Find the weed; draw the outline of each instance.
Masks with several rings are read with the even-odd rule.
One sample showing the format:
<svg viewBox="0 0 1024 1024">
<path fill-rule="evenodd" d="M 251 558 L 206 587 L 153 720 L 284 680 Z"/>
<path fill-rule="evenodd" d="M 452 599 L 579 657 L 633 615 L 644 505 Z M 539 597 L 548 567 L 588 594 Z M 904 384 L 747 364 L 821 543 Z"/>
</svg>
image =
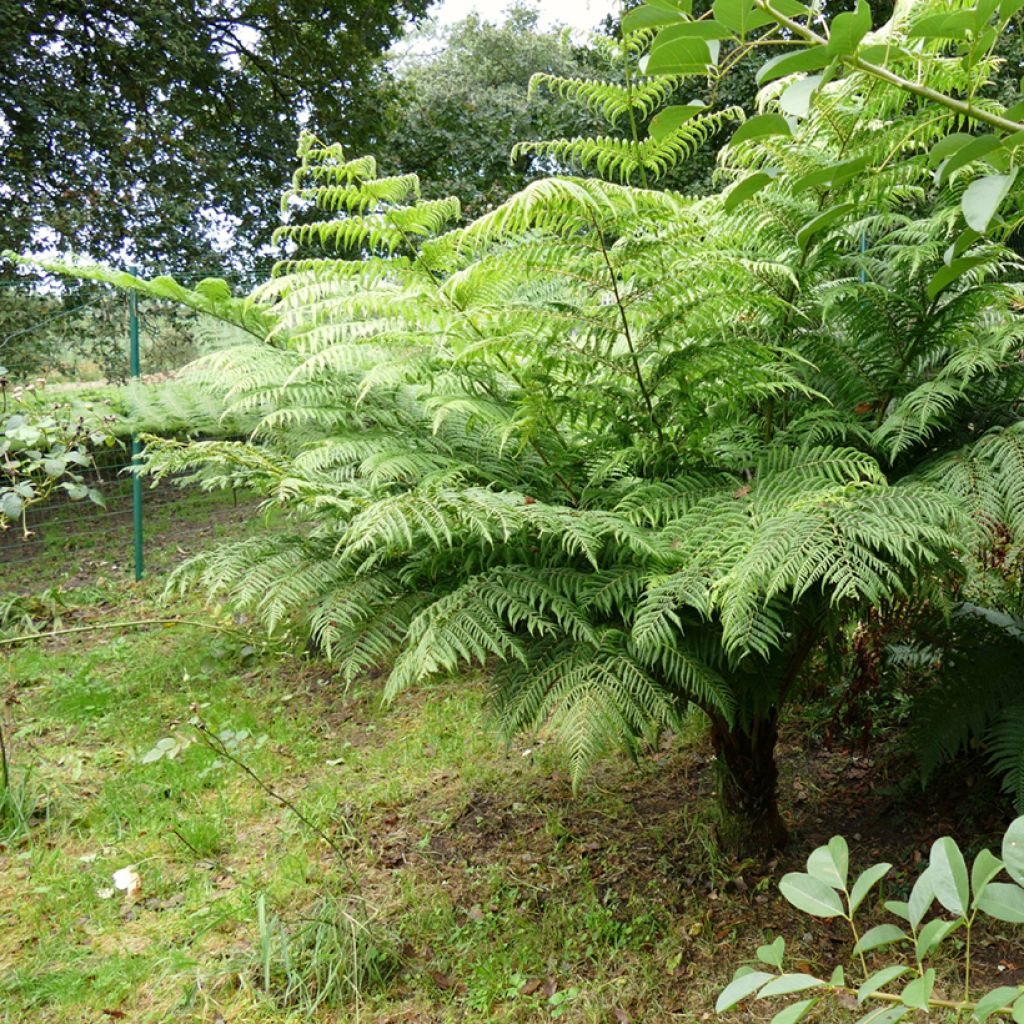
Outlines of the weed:
<svg viewBox="0 0 1024 1024">
<path fill-rule="evenodd" d="M 246 979 L 277 1007 L 297 1010 L 310 1017 L 322 1007 L 329 1008 L 360 1004 L 370 992 L 382 988 L 394 974 L 398 963 L 393 947 L 375 919 L 367 916 L 362 902 L 325 896 L 307 913 L 289 922 L 277 914 L 268 914 L 265 895 L 261 893 L 256 898 L 256 920 L 258 944 L 242 973 Z"/>
</svg>

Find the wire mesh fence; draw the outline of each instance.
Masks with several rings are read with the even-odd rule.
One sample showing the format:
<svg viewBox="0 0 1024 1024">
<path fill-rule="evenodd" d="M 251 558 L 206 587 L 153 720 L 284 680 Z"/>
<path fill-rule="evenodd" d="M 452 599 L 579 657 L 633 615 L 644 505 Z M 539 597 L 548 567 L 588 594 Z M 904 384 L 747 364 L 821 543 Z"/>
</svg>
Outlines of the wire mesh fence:
<svg viewBox="0 0 1024 1024">
<path fill-rule="evenodd" d="M 0 442 L 10 416 L 24 411 L 27 397 L 36 412 L 80 402 L 100 416 L 109 408 L 118 418 L 118 425 L 110 427 L 117 443 L 94 450 L 95 462 L 79 472 L 92 497 L 75 501 L 59 487 L 43 502 L 26 504 L 23 515 L 0 531 L 0 591 L 5 590 L 4 581 L 23 588 L 31 579 L 32 567 L 86 549 L 110 565 L 124 570 L 136 564 L 135 544 L 141 541 L 143 561 L 148 543 L 174 529 L 176 520 L 199 515 L 205 523 L 240 522 L 251 514 L 253 501 L 237 494 L 204 496 L 200 502 L 169 480 L 154 488 L 147 481 L 141 491 L 141 522 L 133 514 L 132 438 L 125 417 L 129 396 L 120 386 L 129 377 L 130 297 L 105 289 L 92 289 L 83 297 L 66 294 L 57 298 L 0 281 L 0 367 L 11 366 L 0 382 Z M 159 385 L 176 377 L 183 366 L 210 350 L 241 341 L 238 332 L 205 315 L 177 309 L 169 304 L 138 297 L 135 321 L 139 335 L 139 369 L 142 381 Z M 175 430 L 189 434 L 191 424 L 177 424 Z M 0 492 L 5 482 L 3 461 L 0 457 Z"/>
</svg>

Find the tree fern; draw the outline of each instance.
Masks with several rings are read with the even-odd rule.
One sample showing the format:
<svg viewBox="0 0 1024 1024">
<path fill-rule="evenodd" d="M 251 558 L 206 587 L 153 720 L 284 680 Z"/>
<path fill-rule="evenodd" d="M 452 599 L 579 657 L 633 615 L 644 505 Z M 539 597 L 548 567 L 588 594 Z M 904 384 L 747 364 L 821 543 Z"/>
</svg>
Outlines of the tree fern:
<svg viewBox="0 0 1024 1024">
<path fill-rule="evenodd" d="M 377 178 L 375 164 L 304 136 L 280 239 L 288 249 L 273 278 L 231 314 L 259 317 L 260 342 L 211 354 L 193 372 L 231 414 L 259 418 L 247 442 L 151 443 L 152 472 L 194 472 L 205 487 L 244 483 L 288 518 L 284 535 L 236 542 L 202 555 L 178 572 L 250 609 L 271 627 L 301 623 L 346 679 L 389 661 L 388 696 L 431 676 L 482 664 L 492 673 L 498 716 L 507 729 L 550 729 L 562 738 L 576 779 L 598 754 L 619 745 L 636 754 L 695 701 L 708 712 L 729 795 L 743 791 L 747 841 L 780 841 L 772 757 L 779 711 L 816 647 L 856 618 L 922 588 L 980 587 L 986 540 L 1007 531 L 1017 544 L 1024 510 L 1016 256 L 993 240 L 962 239 L 961 197 L 977 168 L 935 177 L 928 150 L 955 126 L 946 109 L 857 68 L 820 88 L 799 113 L 751 127 L 720 155 L 725 194 L 695 199 L 653 187 L 657 175 L 736 113 L 673 108 L 641 138 L 640 126 L 669 86 L 639 73 L 637 59 L 654 32 L 638 28 L 619 48 L 624 84 L 538 81 L 625 128 L 627 137 L 554 141 L 531 151 L 575 162 L 578 174 L 536 182 L 466 227 L 450 230 L 455 201 L 422 203 L 413 177 Z M 938 49 L 917 69 L 922 88 L 969 90 L 970 70 Z M 769 88 L 762 97 L 766 114 L 788 113 L 788 92 Z"/>
</svg>

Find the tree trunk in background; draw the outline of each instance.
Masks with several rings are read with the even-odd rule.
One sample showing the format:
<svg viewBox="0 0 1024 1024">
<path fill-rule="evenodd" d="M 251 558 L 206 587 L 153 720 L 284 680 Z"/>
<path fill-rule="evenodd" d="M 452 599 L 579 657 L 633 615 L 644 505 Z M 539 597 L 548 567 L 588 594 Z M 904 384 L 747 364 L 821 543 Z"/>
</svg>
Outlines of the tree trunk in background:
<svg viewBox="0 0 1024 1024">
<path fill-rule="evenodd" d="M 741 856 L 771 853 L 781 849 L 788 841 L 788 830 L 778 808 L 778 774 L 775 759 L 775 748 L 778 735 L 778 713 L 773 709 L 754 716 L 748 731 L 730 725 L 722 718 L 712 716 L 712 740 L 717 759 L 719 821 L 719 840 L 723 848 Z"/>
</svg>

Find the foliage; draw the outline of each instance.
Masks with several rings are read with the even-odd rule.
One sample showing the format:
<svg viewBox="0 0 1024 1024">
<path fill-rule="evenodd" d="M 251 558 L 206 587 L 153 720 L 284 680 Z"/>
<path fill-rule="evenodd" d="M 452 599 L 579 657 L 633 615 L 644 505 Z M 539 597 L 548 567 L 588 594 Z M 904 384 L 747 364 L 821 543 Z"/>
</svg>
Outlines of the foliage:
<svg viewBox="0 0 1024 1024">
<path fill-rule="evenodd" d="M 264 238 L 268 223 L 267 205 L 252 197 L 275 194 L 287 172 L 292 147 L 294 111 L 306 109 L 311 127 L 362 148 L 374 140 L 379 111 L 380 56 L 410 17 L 422 16 L 427 5 L 419 0 L 385 3 L 378 0 L 269 3 L 264 0 L 209 0 L 186 6 L 168 0 L 69 5 L 42 0 L 5 4 L 0 44 L 0 157 L 6 242 L 16 248 L 70 248 L 110 259 L 127 254 L 143 267 L 181 271 L 185 266 L 221 264 L 213 239 L 227 232 L 236 237 L 230 260 L 236 274 L 249 272 L 256 254 L 245 242 Z"/>
<path fill-rule="evenodd" d="M 382 987 L 396 968 L 397 958 L 376 921 L 368 920 L 365 907 L 337 897 L 324 897 L 295 922 L 288 922 L 278 915 L 268 914 L 264 895 L 260 894 L 256 901 L 258 946 L 253 949 L 249 969 L 251 984 L 276 1005 L 283 1008 L 296 1008 L 308 1016 L 322 1009 L 357 1004 L 373 989 Z"/>
<path fill-rule="evenodd" d="M 785 972 L 784 963 L 786 944 L 782 936 L 757 948 L 757 967 L 742 966 L 718 998 L 715 1011 L 722 1013 L 753 997 L 759 1000 L 811 992 L 812 996 L 795 1001 L 774 1015 L 774 1024 L 796 1024 L 826 999 L 861 1008 L 879 1004 L 860 1019 L 883 1024 L 898 1021 L 914 1011 L 951 1011 L 979 1022 L 994 1016 L 1011 1016 L 1015 1022 L 1024 1017 L 1024 986 L 1002 985 L 983 993 L 972 988 L 972 931 L 983 917 L 1024 925 L 1024 818 L 1018 818 L 1005 830 L 1000 859 L 985 848 L 976 856 L 969 874 L 963 855 L 953 838 L 945 837 L 933 843 L 928 864 L 911 889 L 908 902 L 888 900 L 884 906 L 901 924 L 878 924 L 861 933 L 856 925 L 857 911 L 872 905 L 865 902 L 893 865 L 881 862 L 865 870 L 850 884 L 848 846 L 840 835 L 809 855 L 806 872 L 790 872 L 780 882 L 780 892 L 794 907 L 816 918 L 845 920 L 849 924 L 853 941 L 850 967 L 838 966 L 827 981 L 804 972 Z M 963 957 L 963 988 L 960 997 L 943 997 L 936 988 L 936 958 L 953 944 L 943 945 L 953 937 Z M 862 976 L 857 988 L 851 979 L 854 956 Z M 935 904 L 949 915 L 926 918 Z M 888 950 L 887 962 L 878 960 L 878 950 Z M 1004 870 L 1011 881 L 995 881 Z M 889 988 L 898 980 L 899 992 Z M 867 954 L 874 954 L 869 968 Z"/>
<path fill-rule="evenodd" d="M 888 646 L 888 661 L 892 667 L 912 673 L 913 683 L 908 716 L 912 744 L 920 760 L 923 780 L 929 781 L 939 765 L 975 745 L 983 746 L 993 771 L 1019 811 L 1024 811 L 1024 701 L 1017 681 L 1024 650 L 1024 620 L 1008 612 L 963 601 L 955 606 L 949 620 L 929 622 L 930 629 L 917 628 L 912 636 Z"/>
<path fill-rule="evenodd" d="M 812 652 L 867 609 L 926 595 L 941 608 L 998 529 L 1020 534 L 1024 462 L 1018 460 L 1021 331 L 1015 257 L 994 240 L 959 240 L 961 200 L 978 172 L 967 165 L 934 179 L 929 155 L 961 122 L 922 90 L 971 90 L 992 68 L 932 55 L 919 63 L 915 90 L 863 68 L 794 97 L 771 84 L 762 95 L 766 113 L 743 124 L 721 156 L 722 175 L 735 183 L 722 195 L 690 199 L 652 184 L 734 113 L 673 106 L 652 118 L 648 137 L 631 132 L 664 99 L 666 84 L 642 75 L 637 59 L 654 34 L 641 7 L 617 52 L 624 83 L 544 80 L 544 87 L 632 127 L 629 135 L 527 144 L 534 155 L 573 159 L 603 176 L 539 180 L 465 227 L 444 231 L 460 214 L 456 200 L 422 199 L 415 175 L 378 177 L 375 163 L 304 135 L 281 239 L 340 251 L 340 258 L 295 256 L 247 300 L 223 312 L 254 318 L 268 341 L 215 354 L 198 364 L 196 383 L 219 390 L 229 409 L 261 416 L 251 442 L 151 443 L 153 472 L 195 471 L 205 487 L 246 485 L 292 518 L 293 531 L 236 542 L 197 556 L 178 574 L 254 612 L 272 629 L 298 618 L 347 680 L 391 661 L 386 696 L 467 664 L 493 664 L 494 706 L 506 730 L 553 728 L 561 738 L 577 781 L 600 752 L 621 745 L 636 755 L 694 702 L 710 714 L 727 810 L 738 816 L 737 841 L 774 846 L 786 837 L 776 804 L 773 752 L 779 712 Z M 968 267 L 957 263 L 961 244 L 974 245 Z"/>
<path fill-rule="evenodd" d="M 582 134 L 591 128 L 591 120 L 553 99 L 527 98 L 527 85 L 534 72 L 568 77 L 588 74 L 601 57 L 592 47 L 577 46 L 557 32 L 539 30 L 536 10 L 520 3 L 506 10 L 502 24 L 493 24 L 473 15 L 449 28 L 428 27 L 403 40 L 393 58 L 395 79 L 391 101 L 385 107 L 384 125 L 374 149 L 382 171 L 387 174 L 416 173 L 423 182 L 424 196 L 437 199 L 456 194 L 468 219 L 485 213 L 546 171 L 542 163 L 527 159 L 509 161 L 513 145 L 523 140 Z"/>
<path fill-rule="evenodd" d="M 26 516 L 27 508 L 48 501 L 56 492 L 63 492 L 72 501 L 89 500 L 101 506 L 104 502 L 101 492 L 88 483 L 87 472 L 95 466 L 96 448 L 117 444 L 108 428 L 116 418 L 68 401 L 49 402 L 40 381 L 13 389 L 11 397 L 19 409 L 5 416 L 0 437 L 0 530 L 19 522 L 26 538 L 29 534 Z M 0 366 L 0 389 L 5 407 L 8 400 L 6 370 Z"/>
</svg>

